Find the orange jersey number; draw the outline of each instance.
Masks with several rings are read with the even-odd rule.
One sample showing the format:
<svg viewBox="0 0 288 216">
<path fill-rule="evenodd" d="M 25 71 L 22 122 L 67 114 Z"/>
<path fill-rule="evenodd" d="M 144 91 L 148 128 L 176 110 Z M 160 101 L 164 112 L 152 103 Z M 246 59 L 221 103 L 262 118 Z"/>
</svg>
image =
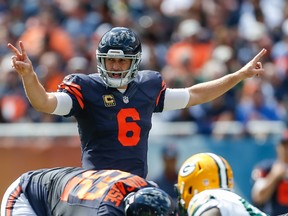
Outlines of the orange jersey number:
<svg viewBox="0 0 288 216">
<path fill-rule="evenodd" d="M 77 176 L 71 179 L 65 187 L 65 188 L 61 196 L 61 200 L 67 202 L 69 197 L 70 194 L 71 196 L 72 191 L 76 191 L 76 195 L 78 199 L 83 200 L 95 200 L 101 198 L 105 193 L 108 189 L 111 182 L 114 182 L 122 178 L 124 178 L 130 175 L 129 173 L 122 172 L 118 172 L 117 175 L 116 175 L 112 177 L 108 175 L 116 172 L 112 170 L 101 173 L 95 173 L 95 171 L 88 171 L 83 173 L 82 176 Z M 101 177 L 101 180 L 96 183 L 94 182 Z"/>
<path fill-rule="evenodd" d="M 140 120 L 140 117 L 138 111 L 134 108 L 129 108 L 127 109 L 123 109 L 117 114 L 118 126 L 119 130 L 118 137 L 119 142 L 124 146 L 136 146 L 138 143 L 140 139 L 140 134 L 141 130 L 140 126 L 134 121 Z M 129 121 L 128 123 L 127 119 L 132 119 L 133 121 L 134 122 Z"/>
</svg>

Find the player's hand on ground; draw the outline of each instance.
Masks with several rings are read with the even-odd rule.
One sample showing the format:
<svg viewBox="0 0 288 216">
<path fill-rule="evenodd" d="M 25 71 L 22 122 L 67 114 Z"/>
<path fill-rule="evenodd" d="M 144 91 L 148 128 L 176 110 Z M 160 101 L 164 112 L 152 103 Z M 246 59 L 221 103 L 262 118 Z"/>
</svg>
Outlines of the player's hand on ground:
<svg viewBox="0 0 288 216">
<path fill-rule="evenodd" d="M 14 54 L 11 58 L 11 62 L 12 68 L 13 68 L 17 71 L 19 75 L 23 76 L 27 75 L 31 75 L 33 72 L 33 67 L 31 62 L 27 54 L 22 41 L 19 41 L 19 45 L 20 49 L 18 49 L 14 46 L 12 44 L 8 43 L 8 47 Z"/>
<path fill-rule="evenodd" d="M 261 64 L 260 60 L 266 53 L 267 51 L 264 47 L 256 56 L 243 67 L 239 70 L 244 73 L 245 78 L 249 78 L 254 76 L 258 76 L 264 73 L 264 68 L 263 70 L 262 63 Z"/>
</svg>

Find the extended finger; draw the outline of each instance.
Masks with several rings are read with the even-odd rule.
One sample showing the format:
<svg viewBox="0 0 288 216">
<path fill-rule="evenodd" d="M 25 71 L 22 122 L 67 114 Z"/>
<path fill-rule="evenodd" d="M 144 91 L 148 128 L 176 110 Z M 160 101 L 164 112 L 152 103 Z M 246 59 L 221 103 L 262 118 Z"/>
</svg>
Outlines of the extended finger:
<svg viewBox="0 0 288 216">
<path fill-rule="evenodd" d="M 253 59 L 254 62 L 258 62 L 266 53 L 267 51 L 264 47 Z"/>
<path fill-rule="evenodd" d="M 10 43 L 7 44 L 9 45 L 7 45 L 10 50 L 16 54 L 14 55 L 19 55 L 17 56 L 21 55 L 21 54 L 17 48 Z"/>
<path fill-rule="evenodd" d="M 28 55 L 26 55 L 26 50 L 22 41 L 19 41 L 19 45 L 21 50 L 22 55 L 24 58 Z"/>
</svg>

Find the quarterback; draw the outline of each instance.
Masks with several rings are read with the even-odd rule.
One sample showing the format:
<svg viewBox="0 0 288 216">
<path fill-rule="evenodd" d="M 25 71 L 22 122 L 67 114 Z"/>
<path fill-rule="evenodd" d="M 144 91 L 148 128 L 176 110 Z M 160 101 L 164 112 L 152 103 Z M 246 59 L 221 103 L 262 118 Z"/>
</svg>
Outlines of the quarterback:
<svg viewBox="0 0 288 216">
<path fill-rule="evenodd" d="M 96 53 L 98 73 L 90 74 L 70 74 L 59 84 L 57 92 L 47 92 L 39 80 L 34 70 L 23 43 L 19 42 L 20 50 L 9 43 L 8 46 L 14 54 L 11 58 L 12 67 L 17 71 L 21 78 L 27 96 L 32 106 L 38 111 L 67 117 L 74 116 L 77 120 L 82 152 L 82 166 L 87 169 L 117 169 L 133 173 L 145 178 L 147 174 L 147 156 L 149 132 L 152 126 L 152 113 L 167 110 L 183 109 L 195 105 L 208 102 L 222 95 L 243 80 L 264 73 L 260 60 L 267 50 L 263 48 L 254 58 L 239 70 L 215 80 L 199 84 L 186 88 L 172 89 L 167 87 L 159 72 L 148 70 L 139 70 L 142 52 L 141 43 L 137 35 L 130 29 L 122 27 L 114 27 L 102 36 Z"/>
</svg>

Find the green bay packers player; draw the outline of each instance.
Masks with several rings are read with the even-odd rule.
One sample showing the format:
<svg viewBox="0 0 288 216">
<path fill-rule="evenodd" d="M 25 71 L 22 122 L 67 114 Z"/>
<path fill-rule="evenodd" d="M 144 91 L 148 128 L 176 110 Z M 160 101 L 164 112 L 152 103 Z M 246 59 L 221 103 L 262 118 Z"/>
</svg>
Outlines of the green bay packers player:
<svg viewBox="0 0 288 216">
<path fill-rule="evenodd" d="M 212 153 L 198 153 L 187 159 L 182 165 L 178 174 L 178 181 L 176 185 L 176 188 L 178 192 L 179 215 L 198 216 L 252 216 L 250 215 L 259 216 L 263 216 L 268 215 L 262 212 L 240 196 L 233 192 L 233 172 L 228 162 L 222 157 Z"/>
</svg>

